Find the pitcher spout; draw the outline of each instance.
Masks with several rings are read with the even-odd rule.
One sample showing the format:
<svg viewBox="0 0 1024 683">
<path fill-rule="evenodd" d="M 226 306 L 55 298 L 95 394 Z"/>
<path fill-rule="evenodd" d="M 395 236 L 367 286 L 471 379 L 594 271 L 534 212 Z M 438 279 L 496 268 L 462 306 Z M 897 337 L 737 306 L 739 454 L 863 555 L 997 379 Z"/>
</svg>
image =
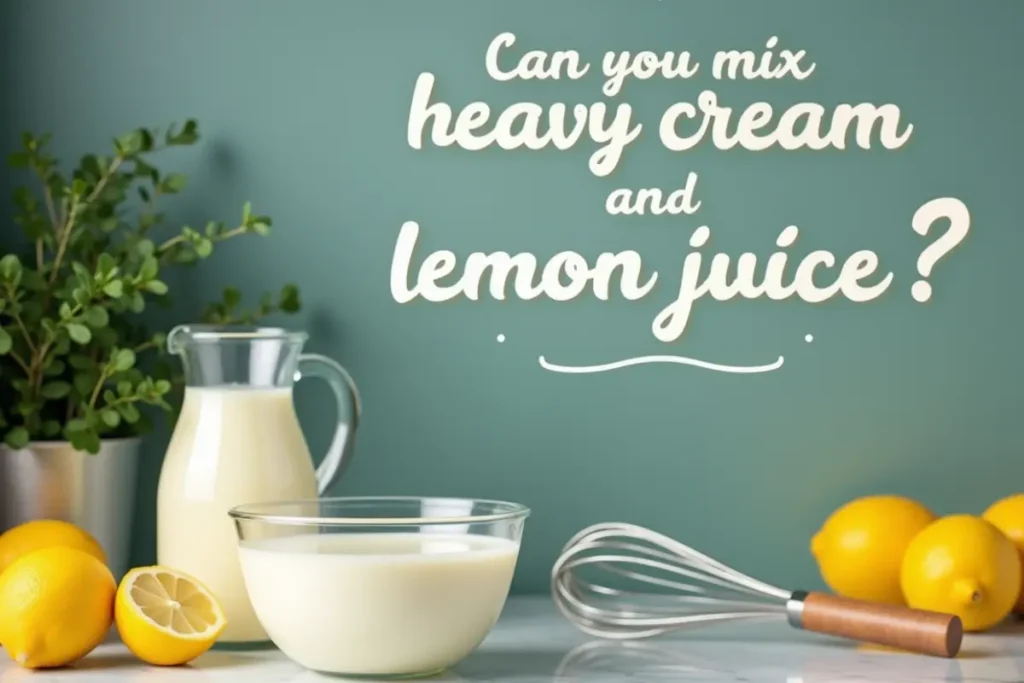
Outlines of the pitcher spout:
<svg viewBox="0 0 1024 683">
<path fill-rule="evenodd" d="M 184 348 L 183 346 L 189 334 L 192 326 L 188 325 L 178 325 L 171 329 L 166 338 L 167 351 L 173 355 L 182 355 Z"/>
<path fill-rule="evenodd" d="M 277 327 L 234 325 L 199 324 L 181 324 L 174 327 L 168 334 L 166 340 L 168 350 L 173 354 L 180 355 L 188 344 L 197 343 L 239 342 L 282 341 L 304 344 L 309 334 L 299 330 L 293 330 Z"/>
<path fill-rule="evenodd" d="M 173 327 L 167 338 L 167 351 L 180 357 L 185 373 L 186 385 L 197 387 L 246 386 L 256 388 L 289 388 L 296 379 L 301 353 L 308 336 L 305 332 L 273 327 L 211 325 L 207 324 L 186 324 Z"/>
</svg>

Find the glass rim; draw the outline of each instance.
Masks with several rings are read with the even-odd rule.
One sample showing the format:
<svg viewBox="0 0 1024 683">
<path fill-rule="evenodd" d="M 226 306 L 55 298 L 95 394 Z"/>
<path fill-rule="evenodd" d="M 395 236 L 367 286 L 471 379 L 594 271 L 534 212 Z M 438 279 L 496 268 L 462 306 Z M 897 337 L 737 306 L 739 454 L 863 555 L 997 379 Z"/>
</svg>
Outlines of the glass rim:
<svg viewBox="0 0 1024 683">
<path fill-rule="evenodd" d="M 191 325 L 187 324 L 179 327 L 176 332 L 182 337 L 181 341 L 187 342 L 220 341 L 239 341 L 286 340 L 305 341 L 309 335 L 304 331 L 272 326 L 241 325 L 196 324 Z"/>
<path fill-rule="evenodd" d="M 411 496 L 345 496 L 286 500 L 238 505 L 228 510 L 228 515 L 234 520 L 258 521 L 272 524 L 298 526 L 371 527 L 439 526 L 455 524 L 471 524 L 488 523 L 528 517 L 532 510 L 522 504 L 499 500 L 451 497 Z M 456 502 L 490 506 L 496 510 L 490 513 L 461 515 L 366 517 L 344 516 L 276 514 L 270 511 L 291 505 L 331 503 L 361 505 L 365 506 L 424 502 L 447 503 Z"/>
</svg>

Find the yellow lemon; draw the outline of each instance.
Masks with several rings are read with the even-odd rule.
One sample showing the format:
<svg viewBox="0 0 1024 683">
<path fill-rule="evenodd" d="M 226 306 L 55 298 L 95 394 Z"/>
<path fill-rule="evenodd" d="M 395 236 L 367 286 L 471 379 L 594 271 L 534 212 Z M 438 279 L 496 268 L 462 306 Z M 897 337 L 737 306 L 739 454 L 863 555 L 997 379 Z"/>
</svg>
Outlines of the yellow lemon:
<svg viewBox="0 0 1024 683">
<path fill-rule="evenodd" d="M 0 574 L 14 561 L 35 550 L 56 546 L 74 548 L 90 554 L 102 563 L 106 565 L 107 559 L 101 546 L 89 533 L 70 523 L 58 520 L 37 520 L 27 522 L 12 528 L 0 535 Z"/>
<path fill-rule="evenodd" d="M 983 519 L 991 523 L 1001 530 L 1016 546 L 1024 562 L 1024 494 L 1016 494 L 1004 498 L 992 504 L 982 515 Z M 1022 584 L 1022 590 L 1015 607 L 1017 612 L 1024 612 L 1024 584 Z M 1024 580 L 1024 572 L 1022 572 L 1022 580 Z"/>
<path fill-rule="evenodd" d="M 920 503 L 900 496 L 881 495 L 860 498 L 849 502 L 831 514 L 811 540 L 811 552 L 818 565 L 822 578 L 833 592 L 847 597 L 887 604 L 903 604 L 903 597 L 900 586 L 900 569 L 903 553 L 913 537 L 935 519 L 935 515 Z"/>
<path fill-rule="evenodd" d="M 154 566 L 133 569 L 123 578 L 115 600 L 115 619 L 121 639 L 133 654 L 149 664 L 160 666 L 180 665 L 190 661 L 207 651 L 213 644 L 226 626 L 225 616 L 213 593 L 198 580 L 184 573 L 164 567 Z"/>
<path fill-rule="evenodd" d="M 972 515 L 954 515 L 937 520 L 918 534 L 908 547 L 902 563 L 901 586 L 910 607 L 958 615 L 966 631 L 981 631 L 1001 622 L 1013 608 L 1021 589 L 1022 560 L 1014 544 L 991 523 Z"/>
<path fill-rule="evenodd" d="M 56 546 L 30 553 L 12 563 L 0 577 L 0 641 L 11 658 L 21 666 L 32 669 L 64 666 L 84 657 L 103 641 L 109 631 L 112 621 L 116 583 L 109 569 L 95 557 L 78 549 Z"/>
</svg>

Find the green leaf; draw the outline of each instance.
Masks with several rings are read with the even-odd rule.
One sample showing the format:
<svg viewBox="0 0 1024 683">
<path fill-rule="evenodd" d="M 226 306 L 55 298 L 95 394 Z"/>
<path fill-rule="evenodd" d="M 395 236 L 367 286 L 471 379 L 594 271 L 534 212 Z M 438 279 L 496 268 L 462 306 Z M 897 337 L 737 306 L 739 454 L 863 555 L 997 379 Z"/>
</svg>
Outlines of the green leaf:
<svg viewBox="0 0 1024 683">
<path fill-rule="evenodd" d="M 62 302 L 58 309 L 61 320 L 67 320 L 71 318 L 73 314 L 70 305 L 66 302 Z"/>
<path fill-rule="evenodd" d="M 124 420 L 130 424 L 133 424 L 137 422 L 140 416 L 138 409 L 132 403 L 123 403 L 117 405 L 116 408 Z"/>
<path fill-rule="evenodd" d="M 91 428 L 89 424 L 86 420 L 79 418 L 69 420 L 65 427 L 65 432 L 69 434 L 80 433 L 88 430 Z"/>
<path fill-rule="evenodd" d="M 80 161 L 79 166 L 82 172 L 90 176 L 94 180 L 98 179 L 103 170 L 98 160 L 95 155 L 88 154 L 83 156 Z"/>
<path fill-rule="evenodd" d="M 122 349 L 117 352 L 113 359 L 114 366 L 115 370 L 121 372 L 129 370 L 134 366 L 136 359 L 135 353 L 130 349 Z"/>
<path fill-rule="evenodd" d="M 159 395 L 163 395 L 167 393 L 171 390 L 171 383 L 166 380 L 160 379 L 155 382 L 154 387 L 155 392 Z"/>
<path fill-rule="evenodd" d="M 73 434 L 69 439 L 73 447 L 81 451 L 84 451 L 94 455 L 99 452 L 101 445 L 101 440 L 96 430 L 91 427 L 88 430 Z"/>
<path fill-rule="evenodd" d="M 44 318 L 40 321 L 40 325 L 44 332 L 47 339 L 50 340 L 54 339 L 57 335 L 58 329 L 56 323 L 48 318 Z"/>
<path fill-rule="evenodd" d="M 98 375 L 93 372 L 84 372 L 73 375 L 73 384 L 75 389 L 80 396 L 88 398 L 93 391 L 98 380 Z"/>
<path fill-rule="evenodd" d="M 72 262 L 71 266 L 80 284 L 84 286 L 87 286 L 92 283 L 92 275 L 86 267 L 82 263 L 76 262 Z"/>
<path fill-rule="evenodd" d="M 110 428 L 116 428 L 120 423 L 121 417 L 117 410 L 110 408 L 106 408 L 100 411 L 101 420 Z"/>
<path fill-rule="evenodd" d="M 125 381 L 117 382 L 117 390 L 118 394 L 122 397 L 126 397 L 132 394 L 132 386 L 130 382 Z"/>
<path fill-rule="evenodd" d="M 51 437 L 59 435 L 61 431 L 61 423 L 56 420 L 46 420 L 43 422 L 42 429 L 43 435 L 47 437 Z"/>
<path fill-rule="evenodd" d="M 38 207 L 39 203 L 28 187 L 24 186 L 20 186 L 14 190 L 13 199 L 16 206 L 24 213 L 30 214 L 35 212 Z"/>
<path fill-rule="evenodd" d="M 301 304 L 298 286 L 294 284 L 288 284 L 283 287 L 281 292 L 279 306 L 281 310 L 286 313 L 297 313 L 301 308 Z"/>
<path fill-rule="evenodd" d="M 135 130 L 120 137 L 115 140 L 115 146 L 122 156 L 131 156 L 136 154 L 142 150 L 144 145 L 144 139 L 142 130 Z"/>
<path fill-rule="evenodd" d="M 52 229 L 46 220 L 39 216 L 29 217 L 31 216 L 17 216 L 14 221 L 21 225 L 26 236 L 32 241 L 38 240 L 46 238 Z"/>
<path fill-rule="evenodd" d="M 21 288 L 38 292 L 42 292 L 48 290 L 48 283 L 46 279 L 40 272 L 33 270 L 29 270 L 22 273 Z"/>
<path fill-rule="evenodd" d="M 228 310 L 234 309 L 240 302 L 242 298 L 241 292 L 236 288 L 232 287 L 228 287 L 223 290 L 222 299 L 224 304 Z"/>
<path fill-rule="evenodd" d="M 154 183 L 159 177 L 158 170 L 139 157 L 134 160 L 134 172 L 137 177 L 141 177 L 153 179 Z"/>
<path fill-rule="evenodd" d="M 173 173 L 167 175 L 160 184 L 161 191 L 167 194 L 174 194 L 179 192 L 184 189 L 187 183 L 187 177 L 181 174 Z"/>
<path fill-rule="evenodd" d="M 44 384 L 41 389 L 42 396 L 48 399 L 54 400 L 66 397 L 71 392 L 71 386 L 68 382 L 62 381 L 53 381 Z"/>
<path fill-rule="evenodd" d="M 94 339 L 100 346 L 107 347 L 112 347 L 118 344 L 119 334 L 112 328 L 110 326 L 97 329 L 93 332 Z"/>
<path fill-rule="evenodd" d="M 270 231 L 270 222 L 267 220 L 254 220 L 249 227 L 255 234 L 262 236 L 268 235 Z"/>
<path fill-rule="evenodd" d="M 114 184 L 108 183 L 105 187 L 100 195 L 99 199 L 104 202 L 111 204 L 120 204 L 125 198 L 125 193 L 121 188 Z"/>
<path fill-rule="evenodd" d="M 112 280 L 106 284 L 103 288 L 104 293 L 111 297 L 116 299 L 121 297 L 123 294 L 123 283 L 119 280 Z"/>
<path fill-rule="evenodd" d="M 60 376 L 65 371 L 66 367 L 65 363 L 63 361 L 51 357 L 51 359 L 44 368 L 44 376 L 51 377 Z"/>
<path fill-rule="evenodd" d="M 23 425 L 28 431 L 31 439 L 31 435 L 38 434 L 42 427 L 43 420 L 41 415 L 38 411 L 26 415 Z M 39 401 L 40 409 L 43 401 Z"/>
<path fill-rule="evenodd" d="M 163 282 L 159 280 L 151 280 L 145 283 L 144 288 L 151 293 L 158 295 L 162 295 L 168 293 L 168 286 Z"/>
<path fill-rule="evenodd" d="M 19 401 L 15 407 L 15 412 L 24 417 L 28 417 L 36 414 L 41 406 L 42 402 L 37 400 L 29 401 L 25 400 L 23 401 Z"/>
<path fill-rule="evenodd" d="M 67 336 L 61 335 L 53 342 L 52 350 L 53 356 L 65 356 L 70 352 L 71 342 Z"/>
<path fill-rule="evenodd" d="M 151 240 L 143 239 L 138 242 L 135 247 L 137 253 L 144 258 L 154 255 L 155 249 L 155 245 Z"/>
<path fill-rule="evenodd" d="M 97 261 L 96 272 L 100 277 L 106 278 L 114 272 L 116 268 L 116 262 L 113 256 L 107 252 L 103 252 L 99 256 Z"/>
<path fill-rule="evenodd" d="M 173 126 L 168 129 L 165 142 L 170 145 L 187 145 L 192 144 L 198 140 L 199 137 L 197 121 L 191 119 L 186 121 L 181 131 L 175 134 Z"/>
<path fill-rule="evenodd" d="M 144 259 L 140 267 L 138 275 L 143 280 L 150 280 L 156 277 L 159 271 L 159 264 L 156 258 L 147 255 Z"/>
<path fill-rule="evenodd" d="M 73 368 L 81 370 L 85 370 L 94 368 L 96 364 L 94 360 L 88 356 L 83 354 L 71 354 L 68 358 L 68 362 L 71 366 Z"/>
<path fill-rule="evenodd" d="M 141 294 L 137 291 L 132 293 L 129 305 L 130 310 L 135 313 L 141 313 L 145 308 L 145 300 Z"/>
<path fill-rule="evenodd" d="M 211 240 L 207 238 L 200 238 L 195 244 L 195 253 L 201 258 L 206 258 L 211 255 L 213 248 L 213 244 Z"/>
<path fill-rule="evenodd" d="M 88 325 L 94 328 L 101 328 L 109 325 L 109 315 L 106 309 L 101 306 L 93 306 L 86 311 L 82 317 Z"/>
<path fill-rule="evenodd" d="M 30 439 L 30 435 L 27 429 L 22 426 L 17 426 L 6 433 L 4 441 L 9 447 L 15 450 L 21 449 L 28 445 Z"/>
<path fill-rule="evenodd" d="M 67 326 L 68 333 L 72 340 L 82 345 L 89 343 L 92 337 L 92 335 L 88 327 L 79 323 L 69 323 Z"/>
<path fill-rule="evenodd" d="M 0 327 L 0 356 L 6 355 L 11 349 L 13 345 L 13 341 L 11 336 L 4 328 Z"/>
<path fill-rule="evenodd" d="M 183 250 L 177 250 L 173 257 L 174 262 L 183 265 L 189 265 L 195 262 L 198 258 L 194 252 L 192 251 L 181 249 Z"/>
<path fill-rule="evenodd" d="M 18 257 L 13 254 L 8 254 L 0 258 L 0 275 L 5 281 L 12 282 L 20 280 L 22 265 Z"/>
<path fill-rule="evenodd" d="M 7 159 L 8 166 L 13 169 L 21 169 L 29 167 L 30 155 L 24 152 L 16 152 L 9 155 Z"/>
<path fill-rule="evenodd" d="M 83 306 L 87 305 L 91 300 L 91 296 L 87 290 L 83 287 L 73 289 L 72 293 L 72 297 L 76 304 Z"/>
</svg>

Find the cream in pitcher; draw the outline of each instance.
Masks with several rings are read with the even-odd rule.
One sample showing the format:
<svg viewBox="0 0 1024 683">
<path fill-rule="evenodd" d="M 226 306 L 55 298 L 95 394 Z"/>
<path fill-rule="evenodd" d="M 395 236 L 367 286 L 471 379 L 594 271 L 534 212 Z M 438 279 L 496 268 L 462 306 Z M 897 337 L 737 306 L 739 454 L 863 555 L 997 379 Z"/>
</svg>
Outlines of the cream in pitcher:
<svg viewBox="0 0 1024 683">
<path fill-rule="evenodd" d="M 247 594 L 240 569 L 235 531 L 226 511 L 236 505 L 292 499 L 316 498 L 338 475 L 350 457 L 359 414 L 359 395 L 346 370 L 327 357 L 301 353 L 307 335 L 275 328 L 183 326 L 172 331 L 168 338 L 169 349 L 182 358 L 186 381 L 184 400 L 162 468 L 157 497 L 157 563 L 189 573 L 205 583 L 222 604 L 228 624 L 218 642 L 239 644 L 264 642 L 269 638 L 256 617 Z M 296 380 L 311 375 L 327 380 L 339 402 L 339 422 L 330 449 L 319 467 L 315 468 L 293 406 L 292 387 Z"/>
</svg>

